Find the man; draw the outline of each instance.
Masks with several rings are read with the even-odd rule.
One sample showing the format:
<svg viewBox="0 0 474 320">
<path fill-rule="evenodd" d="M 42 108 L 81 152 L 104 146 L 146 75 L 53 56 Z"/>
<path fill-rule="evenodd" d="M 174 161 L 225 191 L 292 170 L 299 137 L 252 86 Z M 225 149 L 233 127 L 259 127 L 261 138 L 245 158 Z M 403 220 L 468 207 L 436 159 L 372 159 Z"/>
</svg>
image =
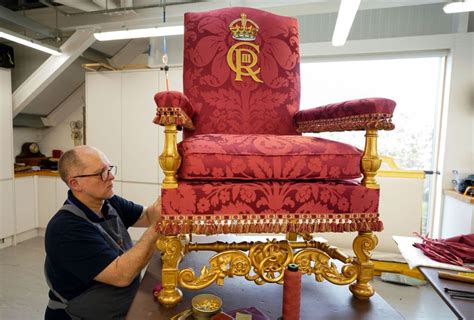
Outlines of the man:
<svg viewBox="0 0 474 320">
<path fill-rule="evenodd" d="M 113 182 L 116 169 L 102 152 L 92 147 L 80 146 L 67 151 L 59 160 L 59 172 L 62 179 L 69 187 L 68 198 L 64 205 L 48 223 L 45 236 L 46 259 L 45 264 L 45 274 L 50 290 L 49 295 L 50 299 L 45 315 L 45 320 L 66 319 L 123 319 L 126 314 L 138 287 L 140 271 L 144 268 L 151 258 L 158 235 L 155 231 L 154 226 L 160 214 L 160 199 L 146 209 L 141 206 L 115 195 L 113 191 Z M 127 231 L 130 226 L 148 228 L 138 242 L 134 246 Z"/>
</svg>

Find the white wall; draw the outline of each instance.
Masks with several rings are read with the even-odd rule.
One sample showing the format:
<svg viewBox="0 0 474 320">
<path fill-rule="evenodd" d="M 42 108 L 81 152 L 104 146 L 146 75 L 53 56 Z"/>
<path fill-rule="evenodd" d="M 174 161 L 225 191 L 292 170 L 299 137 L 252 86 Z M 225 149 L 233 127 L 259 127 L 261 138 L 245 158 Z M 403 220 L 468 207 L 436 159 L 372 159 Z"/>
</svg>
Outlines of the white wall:
<svg viewBox="0 0 474 320">
<path fill-rule="evenodd" d="M 52 156 L 52 149 L 58 149 L 64 152 L 74 147 L 74 142 L 71 136 L 71 130 L 70 125 L 71 121 L 79 121 L 83 122 L 83 115 L 84 109 L 80 106 L 68 116 L 68 117 L 56 126 L 52 128 L 46 129 L 41 140 L 39 142 L 40 149 L 42 153 L 48 156 Z"/>
<path fill-rule="evenodd" d="M 70 121 L 83 121 L 83 108 L 79 106 L 64 120 L 54 127 L 41 129 L 18 127 L 13 128 L 13 135 L 14 157 L 20 153 L 22 144 L 26 142 L 36 142 L 39 144 L 40 150 L 44 155 L 50 157 L 53 149 L 59 149 L 63 151 L 67 151 L 75 145 L 71 137 Z"/>
<path fill-rule="evenodd" d="M 25 80 L 44 62 L 45 62 L 49 55 L 41 51 L 37 50 L 33 50 L 25 46 L 10 42 L 8 45 L 13 47 L 14 51 L 15 63 L 15 67 L 12 71 L 12 88 L 14 92 L 21 84 Z"/>
<path fill-rule="evenodd" d="M 451 171 L 454 169 L 462 169 L 474 172 L 474 148 L 466 148 L 462 146 L 472 146 L 474 143 L 474 126 L 472 125 L 474 120 L 474 74 L 472 66 L 474 65 L 474 33 L 454 34 L 453 39 L 451 60 L 451 64 L 448 68 L 447 90 L 445 100 L 447 111 L 445 117 L 445 129 L 444 152 L 444 160 L 441 164 L 442 171 L 445 173 L 442 177 L 442 188 L 452 188 L 452 178 Z"/>
<path fill-rule="evenodd" d="M 43 129 L 30 128 L 20 127 L 13 127 L 13 158 L 20 154 L 21 148 L 24 142 L 39 142 L 43 137 L 44 133 Z M 43 150 L 40 147 L 40 151 L 44 154 Z"/>
</svg>

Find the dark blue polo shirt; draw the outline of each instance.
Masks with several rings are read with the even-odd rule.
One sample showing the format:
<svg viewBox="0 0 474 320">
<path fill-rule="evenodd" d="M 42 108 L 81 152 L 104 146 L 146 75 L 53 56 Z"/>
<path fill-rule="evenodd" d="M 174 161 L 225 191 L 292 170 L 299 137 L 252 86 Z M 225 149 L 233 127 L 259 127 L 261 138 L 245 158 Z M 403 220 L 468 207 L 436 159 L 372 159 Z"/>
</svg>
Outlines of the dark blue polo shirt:
<svg viewBox="0 0 474 320">
<path fill-rule="evenodd" d="M 70 301 L 97 282 L 93 279 L 114 260 L 120 255 L 118 249 L 112 248 L 93 224 L 67 211 L 59 210 L 48 224 L 45 236 L 45 247 L 47 256 L 45 264 L 46 271 L 54 289 L 66 299 Z M 132 226 L 139 218 L 143 210 L 142 206 L 115 195 L 110 199 L 106 201 L 102 209 L 105 219 L 111 218 L 107 215 L 108 207 L 108 202 L 117 212 L 126 228 Z M 69 190 L 67 199 L 82 210 L 92 222 L 100 222 L 104 220 L 83 204 Z M 50 291 L 49 295 L 52 299 L 58 300 Z"/>
</svg>

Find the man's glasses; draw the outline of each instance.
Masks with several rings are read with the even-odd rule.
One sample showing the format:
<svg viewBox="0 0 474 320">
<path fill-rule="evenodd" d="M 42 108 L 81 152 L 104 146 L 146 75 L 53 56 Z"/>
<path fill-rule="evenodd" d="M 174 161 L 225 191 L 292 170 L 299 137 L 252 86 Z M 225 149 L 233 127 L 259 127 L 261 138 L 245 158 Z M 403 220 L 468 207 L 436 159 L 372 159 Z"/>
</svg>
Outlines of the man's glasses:
<svg viewBox="0 0 474 320">
<path fill-rule="evenodd" d="M 107 168 L 102 170 L 101 172 L 93 174 L 88 174 L 75 176 L 72 178 L 80 178 L 85 177 L 100 176 L 102 180 L 103 181 L 107 181 L 109 178 L 111 173 L 114 177 L 116 175 L 117 171 L 117 166 L 114 166 L 112 165 Z"/>
</svg>

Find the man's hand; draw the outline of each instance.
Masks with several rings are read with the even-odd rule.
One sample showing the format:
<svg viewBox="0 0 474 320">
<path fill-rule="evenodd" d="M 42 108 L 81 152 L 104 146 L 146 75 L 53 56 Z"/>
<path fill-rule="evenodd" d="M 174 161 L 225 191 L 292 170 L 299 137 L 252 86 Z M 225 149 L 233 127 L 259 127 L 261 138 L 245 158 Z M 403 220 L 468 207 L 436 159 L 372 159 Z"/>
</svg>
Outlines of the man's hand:
<svg viewBox="0 0 474 320">
<path fill-rule="evenodd" d="M 139 219 L 133 226 L 134 227 L 147 227 L 154 226 L 161 216 L 161 197 L 158 197 L 156 201 L 151 205 L 145 208 L 145 209 L 142 215 Z"/>
<path fill-rule="evenodd" d="M 147 207 L 146 212 L 147 217 L 150 226 L 154 226 L 161 216 L 161 197 L 158 197 L 155 202 L 151 205 Z"/>
</svg>

